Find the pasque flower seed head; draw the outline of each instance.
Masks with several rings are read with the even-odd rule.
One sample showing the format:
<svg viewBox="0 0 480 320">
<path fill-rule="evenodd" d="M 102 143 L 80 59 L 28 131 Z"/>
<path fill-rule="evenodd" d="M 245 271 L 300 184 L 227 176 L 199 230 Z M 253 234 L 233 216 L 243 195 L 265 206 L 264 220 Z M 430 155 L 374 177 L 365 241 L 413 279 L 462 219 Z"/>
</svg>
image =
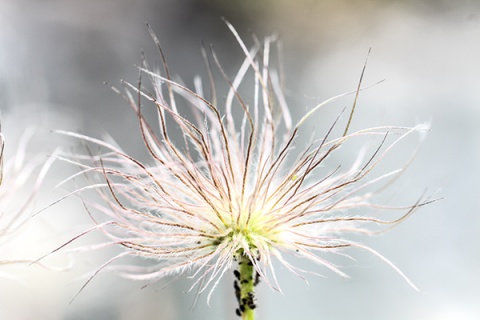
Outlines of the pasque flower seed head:
<svg viewBox="0 0 480 320">
<path fill-rule="evenodd" d="M 145 161 L 137 160 L 112 143 L 70 132 L 62 132 L 104 149 L 104 154 L 63 158 L 80 166 L 91 183 L 75 192 L 97 189 L 103 200 L 94 202 L 86 200 L 89 208 L 100 212 L 100 216 L 107 217 L 85 233 L 99 229 L 111 240 L 92 248 L 119 246 L 125 249 L 107 261 L 92 276 L 103 270 L 111 270 L 130 279 L 153 281 L 172 275 L 188 274 L 194 279 L 192 287 L 212 292 L 226 272 L 237 266 L 235 288 L 239 306 L 237 312 L 247 319 L 256 306 L 253 290 L 259 280 L 275 289 L 280 290 L 275 274 L 273 259 L 300 277 L 304 271 L 292 264 L 286 254 L 309 259 L 343 276 L 347 276 L 341 268 L 325 258 L 323 253 L 346 255 L 345 248 L 357 248 L 371 252 L 404 276 L 394 265 L 374 250 L 352 239 L 351 235 L 376 233 L 379 226 L 396 225 L 427 201 L 423 198 L 408 207 L 385 207 L 375 202 L 375 197 L 395 179 L 404 168 L 373 177 L 371 172 L 401 140 L 425 127 L 378 127 L 349 132 L 354 108 L 350 111 L 350 119 L 343 124 L 341 114 L 321 138 L 299 151 L 298 140 L 303 125 L 324 105 L 340 97 L 334 97 L 315 107 L 296 123 L 291 117 L 279 78 L 271 66 L 270 55 L 273 38 L 267 38 L 249 50 L 231 25 L 227 23 L 245 54 L 245 59 L 232 81 L 226 74 L 214 52 L 204 55 L 209 73 L 210 94 L 204 94 L 201 81 L 196 78 L 194 90 L 172 79 L 160 46 L 165 72 L 153 70 L 144 61 L 140 68 L 140 77 L 136 86 L 125 82 L 123 91 L 113 88 L 126 99 L 138 118 L 140 130 L 149 159 Z M 371 137 L 379 146 L 367 156 L 360 155 L 353 165 L 346 167 L 339 163 L 333 167 L 325 166 L 326 161 L 346 142 L 361 137 Z M 224 103 L 217 99 L 213 69 L 220 75 L 228 86 Z M 152 260 L 150 265 L 119 262 L 124 258 L 133 256 Z M 396 218 L 382 219 L 379 215 L 388 209 L 395 209 L 401 212 Z M 148 119 L 144 112 L 148 108 L 156 109 L 157 119 Z M 189 112 L 180 108 L 180 101 L 188 103 Z M 145 77 L 151 81 L 153 90 L 144 85 Z M 245 88 L 251 88 L 252 99 L 244 94 Z M 355 106 L 360 89 L 360 84 L 355 93 Z M 174 137 L 174 132 L 181 132 L 181 138 Z M 378 192 L 370 191 L 378 185 Z"/>
</svg>

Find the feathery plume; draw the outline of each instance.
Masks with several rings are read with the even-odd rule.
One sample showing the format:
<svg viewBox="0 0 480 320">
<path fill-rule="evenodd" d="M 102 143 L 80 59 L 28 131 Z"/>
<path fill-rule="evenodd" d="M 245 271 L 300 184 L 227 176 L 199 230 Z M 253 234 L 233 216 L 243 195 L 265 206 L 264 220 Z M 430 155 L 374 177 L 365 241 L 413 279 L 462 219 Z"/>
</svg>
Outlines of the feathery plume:
<svg viewBox="0 0 480 320">
<path fill-rule="evenodd" d="M 406 168 L 402 168 L 372 178 L 372 171 L 393 149 L 406 136 L 425 129 L 421 126 L 411 128 L 390 126 L 371 128 L 350 132 L 353 110 L 337 137 L 334 133 L 340 125 L 341 117 L 337 118 L 323 137 L 311 143 L 303 150 L 295 150 L 303 124 L 322 107 L 343 95 L 332 98 L 316 106 L 295 124 L 290 114 L 279 77 L 270 66 L 271 36 L 249 50 L 233 27 L 226 22 L 246 56 L 234 79 L 229 79 L 214 52 L 203 51 L 209 74 L 210 94 L 204 94 L 201 80 L 197 77 L 194 90 L 172 80 L 162 49 L 156 36 L 151 32 L 160 51 L 165 73 L 151 69 L 145 61 L 140 68 L 140 76 L 137 86 L 124 82 L 124 90 L 113 89 L 124 97 L 136 114 L 149 160 L 140 162 L 114 144 L 72 132 L 60 132 L 104 149 L 104 153 L 97 155 L 62 157 L 82 169 L 72 179 L 84 174 L 92 183 L 74 192 L 97 189 L 103 200 L 90 203 L 88 207 L 100 212 L 101 221 L 89 211 L 96 225 L 71 241 L 93 231 L 101 231 L 109 240 L 104 243 L 79 249 L 97 249 L 113 246 L 123 247 L 124 251 L 104 262 L 85 284 L 101 271 L 109 270 L 131 279 L 153 282 L 168 276 L 189 274 L 194 280 L 192 286 L 202 292 L 209 289 L 210 295 L 228 270 L 235 269 L 235 293 L 239 304 L 236 312 L 245 319 L 252 319 L 255 306 L 254 288 L 260 280 L 275 290 L 281 290 L 275 275 L 274 259 L 301 278 L 304 271 L 292 264 L 286 255 L 293 255 L 311 260 L 343 277 L 348 277 L 340 267 L 324 258 L 324 253 L 346 255 L 346 249 L 353 248 L 367 251 L 384 261 L 415 287 L 392 263 L 373 249 L 353 240 L 352 235 L 373 234 L 404 220 L 428 200 L 423 197 L 408 207 L 389 207 L 378 204 L 375 200 Z M 371 137 L 378 140 L 378 147 L 367 157 L 360 156 L 348 169 L 340 164 L 332 168 L 325 165 L 326 160 L 348 141 L 359 137 Z M 229 88 L 224 103 L 217 99 L 213 68 L 218 71 Z M 151 260 L 152 264 L 121 264 L 120 259 L 135 257 Z M 158 118 L 153 122 L 143 114 L 144 104 L 156 110 Z M 399 210 L 396 218 L 381 218 L 386 210 Z M 253 98 L 248 100 L 241 91 L 251 87 Z M 153 92 L 142 82 L 146 76 L 153 83 Z M 181 97 L 189 106 L 188 112 L 179 108 Z M 362 81 L 355 92 L 355 107 Z M 179 131 L 182 136 L 178 139 L 173 133 Z M 253 83 L 244 83 L 253 76 Z"/>
<path fill-rule="evenodd" d="M 33 213 L 33 203 L 46 174 L 55 159 L 51 158 L 45 161 L 40 161 L 38 157 L 32 157 L 27 154 L 27 145 L 33 134 L 33 130 L 27 130 L 18 144 L 16 152 L 13 156 L 7 157 L 5 150 L 5 139 L 3 134 L 0 129 L 0 239 L 0 265 L 4 265 L 16 263 L 30 263 L 34 260 L 25 259 L 9 258 L 9 243 L 21 231 L 23 226 L 29 221 Z M 18 256 L 18 251 L 14 253 Z"/>
</svg>

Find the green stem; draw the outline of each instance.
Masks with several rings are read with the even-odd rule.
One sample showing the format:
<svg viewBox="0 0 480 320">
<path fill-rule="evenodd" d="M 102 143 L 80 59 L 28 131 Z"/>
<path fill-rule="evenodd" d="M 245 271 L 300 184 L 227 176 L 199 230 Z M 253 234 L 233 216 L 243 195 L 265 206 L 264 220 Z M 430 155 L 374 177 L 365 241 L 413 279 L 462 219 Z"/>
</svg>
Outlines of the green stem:
<svg viewBox="0 0 480 320">
<path fill-rule="evenodd" d="M 242 320 L 255 320 L 255 314 L 254 309 L 256 308 L 254 292 L 255 284 L 255 270 L 252 262 L 248 256 L 244 254 L 243 250 L 239 250 L 238 255 L 238 273 L 236 270 L 235 274 L 237 278 L 235 286 L 239 307 L 236 313 L 242 315 Z"/>
</svg>

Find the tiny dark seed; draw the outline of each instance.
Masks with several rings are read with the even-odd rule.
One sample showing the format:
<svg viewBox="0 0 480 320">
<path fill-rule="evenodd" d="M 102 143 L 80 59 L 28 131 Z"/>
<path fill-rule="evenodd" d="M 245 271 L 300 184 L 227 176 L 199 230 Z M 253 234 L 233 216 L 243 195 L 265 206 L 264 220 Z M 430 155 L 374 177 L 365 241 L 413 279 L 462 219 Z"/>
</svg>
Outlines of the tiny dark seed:
<svg viewBox="0 0 480 320">
<path fill-rule="evenodd" d="M 254 286 L 257 286 L 260 282 L 260 274 L 258 273 L 256 273 L 255 277 Z"/>
<path fill-rule="evenodd" d="M 234 270 L 234 275 L 239 281 L 240 279 L 240 272 L 238 270 Z"/>
</svg>

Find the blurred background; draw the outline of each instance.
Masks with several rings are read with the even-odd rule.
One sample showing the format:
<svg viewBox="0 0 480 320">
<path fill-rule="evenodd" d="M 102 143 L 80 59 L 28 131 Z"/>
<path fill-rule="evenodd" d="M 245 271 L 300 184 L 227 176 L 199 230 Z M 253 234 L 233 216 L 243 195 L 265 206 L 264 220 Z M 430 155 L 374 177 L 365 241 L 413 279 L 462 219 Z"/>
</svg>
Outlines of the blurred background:
<svg viewBox="0 0 480 320">
<path fill-rule="evenodd" d="M 37 129 L 29 151 L 50 154 L 60 145 L 66 151 L 78 142 L 56 135 L 50 130 L 63 129 L 100 137 L 108 133 L 133 156 L 146 157 L 135 117 L 127 105 L 102 82 L 118 85 L 121 78 L 135 83 L 142 48 L 151 64 L 160 60 L 144 22 L 149 22 L 161 41 L 171 70 L 190 86 L 196 74 L 206 76 L 200 52 L 202 42 L 213 45 L 228 74 L 232 76 L 242 62 L 243 53 L 220 17 L 228 18 L 248 44 L 253 44 L 251 34 L 262 37 L 277 33 L 283 44 L 286 94 L 294 119 L 298 119 L 318 102 L 355 88 L 368 51 L 372 48 L 364 80 L 366 85 L 385 79 L 383 83 L 361 93 L 354 123 L 355 129 L 383 124 L 411 126 L 426 121 L 431 123 L 431 130 L 399 187 L 398 203 L 414 203 L 423 192 L 436 193 L 442 200 L 423 208 L 402 225 L 381 237 L 363 240 L 396 264 L 423 292 L 415 292 L 393 270 L 371 255 L 365 254 L 345 269 L 352 279 L 344 280 L 319 267 L 309 266 L 327 277 L 308 277 L 309 286 L 284 270 L 278 270 L 284 294 L 278 294 L 263 286 L 259 288 L 258 319 L 432 319 L 480 319 L 480 217 L 479 213 L 480 101 L 480 1 L 341 0 L 337 1 L 305 0 L 224 1 L 220 0 L 97 0 L 1 0 L 0 5 L 0 106 L 3 131 L 7 140 L 6 157 L 14 153 L 16 142 L 29 125 Z M 108 274 L 100 275 L 69 305 L 71 299 L 86 280 L 81 276 L 106 261 L 101 252 L 75 256 L 75 267 L 69 271 L 58 273 L 35 266 L 11 266 L 2 270 L 13 278 L 0 280 L 0 318 L 8 319 L 114 320 L 119 319 L 236 319 L 232 277 L 226 277 L 208 307 L 204 295 L 193 310 L 194 293 L 185 294 L 192 281 L 183 278 L 166 286 L 164 282 L 141 289 L 143 284 L 120 279 Z M 16 248 L 36 258 L 48 252 L 88 226 L 89 219 L 80 201 L 72 197 L 39 214 L 15 242 Z M 309 125 L 329 124 L 342 108 L 351 105 L 350 97 L 318 113 Z M 44 190 L 49 190 L 75 169 L 59 162 L 49 173 Z M 42 208 L 67 193 L 62 189 L 40 193 L 36 208 Z M 57 266 L 69 265 L 70 257 L 53 257 L 45 262 Z M 416 147 L 415 143 L 406 149 L 400 165 Z"/>
</svg>

